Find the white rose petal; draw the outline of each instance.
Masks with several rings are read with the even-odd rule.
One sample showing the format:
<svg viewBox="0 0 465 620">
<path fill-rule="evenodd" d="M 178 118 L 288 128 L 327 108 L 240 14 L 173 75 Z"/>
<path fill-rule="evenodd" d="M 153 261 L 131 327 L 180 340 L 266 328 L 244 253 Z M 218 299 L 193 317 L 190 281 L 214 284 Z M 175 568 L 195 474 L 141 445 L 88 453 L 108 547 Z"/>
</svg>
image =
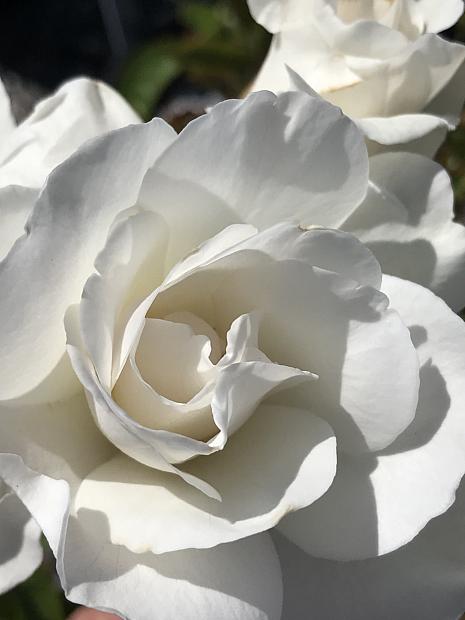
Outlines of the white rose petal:
<svg viewBox="0 0 465 620">
<path fill-rule="evenodd" d="M 453 503 L 455 491 L 460 481 L 465 463 L 463 445 L 465 430 L 462 420 L 463 375 L 465 370 L 465 360 L 462 353 L 465 342 L 463 321 L 449 310 L 445 304 L 426 289 L 400 279 L 384 276 L 383 289 L 409 328 L 421 363 L 419 397 L 415 419 L 390 447 L 364 459 L 349 457 L 341 464 L 333 485 L 323 498 L 308 509 L 289 516 L 280 528 L 295 542 L 309 553 L 322 557 L 348 560 L 387 553 L 409 542 L 431 518 L 441 514 Z M 344 513 L 344 524 L 336 517 L 335 511 Z"/>
<path fill-rule="evenodd" d="M 321 98 L 305 93 L 257 94 L 243 101 L 224 101 L 178 135 L 160 120 L 119 129 L 83 146 L 50 174 L 21 235 L 24 212 L 6 228 L 5 257 L 0 264 L 0 283 L 9 294 L 0 298 L 1 405 L 0 474 L 45 533 L 55 555 L 61 582 L 71 600 L 138 620 L 184 618 L 280 620 L 282 582 L 273 544 L 265 532 L 277 526 L 303 549 L 324 557 L 351 560 L 386 554 L 406 544 L 433 518 L 448 509 L 465 468 L 461 381 L 465 368 L 465 326 L 442 301 L 418 285 L 384 276 L 372 252 L 350 233 L 323 226 L 346 227 L 375 244 L 385 208 L 407 240 L 409 218 L 419 218 L 438 257 L 438 267 L 424 281 L 453 296 L 460 260 L 432 235 L 434 227 L 449 236 L 450 189 L 440 168 L 418 156 L 374 158 L 372 181 L 368 183 L 368 160 L 363 137 L 353 122 Z M 303 595 L 303 618 L 319 613 Z M 411 167 L 421 182 L 422 194 L 403 170 Z M 377 222 L 371 240 L 366 230 L 370 216 Z M 22 190 L 8 190 L 21 204 Z M 372 197 L 386 196 L 381 207 Z"/>
<path fill-rule="evenodd" d="M 456 619 L 461 618 L 465 603 L 465 594 L 463 586 L 463 568 L 465 560 L 465 549 L 462 543 L 465 525 L 463 517 L 465 506 L 465 492 L 462 484 L 454 504 L 446 513 L 430 522 L 426 527 L 412 542 L 396 551 L 379 558 L 353 562 L 343 562 L 318 559 L 307 554 L 279 534 L 273 537 L 277 548 L 283 573 L 284 587 L 284 598 L 282 620 L 300 620 L 310 608 L 319 620 L 345 620 L 350 617 L 359 620 L 390 620 L 394 618 L 409 620 L 421 620 Z"/>
<path fill-rule="evenodd" d="M 140 119 L 125 101 L 113 90 L 103 83 L 83 78 L 67 82 L 51 96 L 39 102 L 32 113 L 16 127 L 7 129 L 6 134 L 2 132 L 2 144 L 0 148 L 0 188 L 11 184 L 29 187 L 40 187 L 49 172 L 70 155 L 87 140 L 94 138 L 108 131 L 133 123 L 139 123 Z M 4 122 L 8 110 L 2 85 L 0 93 L 0 119 Z"/>
</svg>

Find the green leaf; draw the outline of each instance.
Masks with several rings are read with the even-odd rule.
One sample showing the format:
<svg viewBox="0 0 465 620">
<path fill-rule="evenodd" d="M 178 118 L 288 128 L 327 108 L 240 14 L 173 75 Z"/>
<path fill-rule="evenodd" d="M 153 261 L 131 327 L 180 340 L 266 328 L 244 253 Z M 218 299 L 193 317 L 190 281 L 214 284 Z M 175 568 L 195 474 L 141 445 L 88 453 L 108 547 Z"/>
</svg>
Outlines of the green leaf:
<svg viewBox="0 0 465 620">
<path fill-rule="evenodd" d="M 138 54 L 132 58 L 126 66 L 119 82 L 119 90 L 145 121 L 151 118 L 154 107 L 164 93 L 167 88 L 182 72 L 182 63 L 180 62 L 177 42 L 168 41 L 149 45 L 140 50 Z"/>
<path fill-rule="evenodd" d="M 177 11 L 181 20 L 193 33 L 201 35 L 207 38 L 211 38 L 219 33 L 223 26 L 221 16 L 215 8 L 202 3 L 192 2 L 188 2 L 181 5 Z"/>
</svg>

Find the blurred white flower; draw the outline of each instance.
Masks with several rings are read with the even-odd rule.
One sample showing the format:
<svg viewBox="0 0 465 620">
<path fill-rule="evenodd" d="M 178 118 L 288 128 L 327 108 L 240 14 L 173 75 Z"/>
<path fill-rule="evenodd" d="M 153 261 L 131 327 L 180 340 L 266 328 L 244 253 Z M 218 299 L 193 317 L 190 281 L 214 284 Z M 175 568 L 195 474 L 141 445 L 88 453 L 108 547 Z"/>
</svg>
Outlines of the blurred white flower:
<svg viewBox="0 0 465 620">
<path fill-rule="evenodd" d="M 314 90 L 336 105 L 355 120 L 367 136 L 370 153 L 400 145 L 403 149 L 432 156 L 448 130 L 457 124 L 465 95 L 465 47 L 448 41 L 435 34 L 453 25 L 463 11 L 463 0 L 393 0 L 248 0 L 250 9 L 256 20 L 274 35 L 268 54 L 251 89 L 282 92 L 296 87 L 285 65 L 299 74 Z"/>
<path fill-rule="evenodd" d="M 28 219 L 27 234 L 16 241 L 0 266 L 0 314 L 1 405 L 0 472 L 39 523 L 55 553 L 61 582 L 72 600 L 135 620 L 264 619 L 323 617 L 323 596 L 309 599 L 310 586 L 295 600 L 292 589 L 313 579 L 289 557 L 289 552 L 326 566 L 343 559 L 384 563 L 381 556 L 408 544 L 432 518 L 448 510 L 465 469 L 463 409 L 465 326 L 440 299 L 416 284 L 384 275 L 372 253 L 350 233 L 323 228 L 346 222 L 367 195 L 368 162 L 363 137 L 351 121 L 321 99 L 302 93 L 258 93 L 243 101 L 224 101 L 178 134 L 160 120 L 116 130 L 84 146 L 51 173 Z M 463 610 L 461 566 L 449 567 L 450 555 L 439 551 L 423 585 L 426 595 L 419 603 L 414 583 L 422 561 L 413 551 L 395 618 L 434 620 Z M 392 569 L 374 583 L 364 576 L 373 596 L 388 598 Z M 273 542 L 267 531 L 278 528 L 290 542 Z M 323 592 L 332 590 L 324 570 L 317 569 Z M 444 536 L 459 537 L 460 529 L 447 522 Z M 348 579 L 344 598 L 358 595 Z M 329 607 L 328 618 L 347 617 Z M 361 601 L 354 619 L 366 613 Z M 447 587 L 439 580 L 448 569 Z"/>
</svg>

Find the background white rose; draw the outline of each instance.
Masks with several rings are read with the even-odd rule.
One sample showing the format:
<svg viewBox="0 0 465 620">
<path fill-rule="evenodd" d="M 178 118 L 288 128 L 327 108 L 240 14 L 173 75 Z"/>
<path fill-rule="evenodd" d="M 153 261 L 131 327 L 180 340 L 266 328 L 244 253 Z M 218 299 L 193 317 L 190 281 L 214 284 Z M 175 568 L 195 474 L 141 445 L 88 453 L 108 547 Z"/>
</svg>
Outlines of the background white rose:
<svg viewBox="0 0 465 620">
<path fill-rule="evenodd" d="M 301 618 L 320 611 L 321 602 L 289 609 L 289 585 L 284 574 L 284 611 L 278 554 L 266 531 L 293 510 L 278 527 L 311 556 L 348 560 L 378 556 L 405 545 L 434 517 L 448 509 L 465 468 L 465 429 L 462 422 L 465 327 L 443 302 L 418 285 L 382 275 L 376 259 L 353 235 L 321 228 L 354 215 L 367 191 L 367 157 L 362 134 L 335 107 L 303 93 L 259 93 L 244 101 L 225 101 L 178 135 L 160 120 L 117 130 L 82 147 L 51 174 L 28 220 L 28 234 L 16 242 L 0 266 L 0 283 L 10 294 L 0 299 L 2 384 L 1 472 L 42 528 L 53 550 L 62 583 L 71 599 L 137 620 L 151 619 L 155 608 L 160 618 Z M 211 408 L 218 434 L 179 423 L 177 435 L 156 417 L 137 421 L 144 383 L 138 378 L 133 399 L 127 382 L 114 394 L 131 350 L 147 385 L 166 398 L 198 376 L 199 367 L 214 375 Z M 456 571 L 449 592 L 424 584 L 435 605 L 411 614 L 415 589 L 407 587 L 396 618 L 422 618 L 463 611 L 461 583 Z M 186 366 L 182 377 L 173 382 L 174 365 L 157 354 L 167 329 L 170 346 Z M 136 347 L 148 311 L 158 346 L 150 347 L 144 332 Z M 208 339 L 219 355 L 226 344 L 229 365 L 207 357 Z M 65 314 L 71 356 L 81 382 L 73 374 L 65 349 Z M 440 575 L 449 558 L 438 556 L 431 580 Z M 390 583 L 381 579 L 371 587 L 382 598 Z M 413 550 L 409 574 L 414 576 L 421 561 Z M 461 533 L 446 522 L 448 537 Z M 297 377 L 302 386 L 281 384 Z M 290 219 L 310 227 L 279 223 Z M 193 448 L 205 455 L 190 460 Z"/>
<path fill-rule="evenodd" d="M 463 0 L 450 0 L 441 3 L 406 0 L 385 1 L 381 0 L 313 0 L 309 3 L 298 0 L 248 0 L 249 7 L 256 20 L 274 35 L 270 49 L 251 90 L 269 89 L 274 92 L 281 92 L 295 87 L 286 69 L 286 64 L 295 71 L 315 90 L 355 119 L 367 137 L 371 153 L 400 145 L 403 150 L 411 150 L 432 156 L 444 138 L 446 131 L 457 124 L 465 95 L 465 46 L 447 41 L 436 34 L 452 25 L 463 12 Z"/>
</svg>

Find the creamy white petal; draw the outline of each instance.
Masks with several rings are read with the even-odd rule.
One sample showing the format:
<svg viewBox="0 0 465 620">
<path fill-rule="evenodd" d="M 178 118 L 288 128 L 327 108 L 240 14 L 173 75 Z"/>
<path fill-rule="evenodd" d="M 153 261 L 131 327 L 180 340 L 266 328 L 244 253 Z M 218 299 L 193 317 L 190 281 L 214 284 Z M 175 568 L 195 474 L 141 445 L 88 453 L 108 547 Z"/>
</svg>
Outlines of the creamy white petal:
<svg viewBox="0 0 465 620">
<path fill-rule="evenodd" d="M 415 412 L 418 381 L 418 360 L 407 329 L 394 311 L 386 309 L 388 299 L 375 289 L 297 260 L 271 262 L 259 251 L 242 249 L 211 263 L 190 276 L 158 293 L 148 316 L 161 317 L 174 308 L 195 313 L 216 326 L 219 332 L 224 332 L 235 318 L 246 313 L 265 309 L 260 326 L 260 349 L 268 358 L 277 363 L 318 374 L 319 380 L 309 385 L 298 402 L 329 421 L 336 431 L 340 449 L 355 452 L 379 449 L 389 444 L 411 421 Z M 336 235 L 335 249 L 344 247 L 340 236 Z M 312 231 L 308 232 L 308 240 L 311 245 Z M 330 244 L 329 230 L 326 239 Z"/>
<path fill-rule="evenodd" d="M 112 130 L 141 121 L 137 115 L 118 93 L 103 83 L 85 78 L 80 78 L 66 83 L 53 95 L 39 102 L 32 114 L 7 136 L 7 143 L 3 145 L 0 160 L 0 187 L 12 184 L 23 185 L 29 187 L 40 187 L 51 170 L 72 154 L 86 141 Z"/>
<path fill-rule="evenodd" d="M 28 578 L 42 562 L 42 549 L 40 541 L 41 531 L 38 525 L 32 518 L 22 502 L 6 486 L 5 493 L 0 500 L 0 594 L 2 594 Z"/>
<path fill-rule="evenodd" d="M 2 321 L 0 354 L 3 378 L 1 398 L 13 398 L 38 385 L 49 375 L 60 361 L 65 351 L 65 336 L 63 326 L 63 317 L 67 307 L 80 299 L 84 283 L 92 272 L 95 258 L 105 241 L 110 225 L 119 212 L 130 207 L 136 202 L 142 178 L 146 170 L 173 139 L 174 131 L 159 119 L 145 125 L 135 125 L 115 131 L 85 146 L 52 173 L 36 204 L 28 223 L 28 234 L 15 244 L 7 259 L 0 266 L 0 282 L 3 289 L 10 293 L 0 299 L 0 314 Z M 21 315 L 16 311 L 19 306 L 22 310 Z"/>
<path fill-rule="evenodd" d="M 27 220 L 31 212 L 38 195 L 38 190 L 13 185 L 5 188 L 0 188 L 0 260 L 3 260 L 10 250 L 17 239 L 25 233 L 25 228 Z"/>
<path fill-rule="evenodd" d="M 319 9 L 306 6 L 310 24 L 301 19 L 284 31 L 274 36 L 267 56 L 250 90 L 268 89 L 274 92 L 290 90 L 302 90 L 302 82 L 306 83 L 357 121 L 370 138 L 369 147 L 372 152 L 401 144 L 408 150 L 432 156 L 444 138 L 447 128 L 457 124 L 465 95 L 465 47 L 445 40 L 434 34 L 417 35 L 424 33 L 425 24 L 422 18 L 408 28 L 420 28 L 410 42 L 391 26 L 378 24 L 374 21 L 356 21 L 348 25 L 341 22 L 327 2 L 317 2 Z M 286 64 L 299 74 L 302 80 L 297 84 L 286 69 Z M 401 37 L 398 42 L 390 40 L 395 34 Z"/>
<path fill-rule="evenodd" d="M 165 268 L 165 258 L 168 239 L 168 232 L 166 224 L 160 217 L 151 212 L 142 211 L 129 216 L 116 224 L 110 232 L 104 248 L 95 261 L 96 274 L 92 275 L 85 284 L 80 305 L 80 322 L 83 342 L 89 354 L 101 382 L 109 391 L 113 386 L 125 361 L 126 353 L 123 347 L 123 341 L 127 320 L 142 299 L 160 284 Z"/>
<path fill-rule="evenodd" d="M 422 111 L 449 82 L 463 64 L 465 59 L 465 46 L 449 42 L 434 34 L 427 34 L 414 41 L 400 54 L 393 56 L 389 60 L 369 63 L 354 59 L 347 65 L 361 77 L 359 83 L 350 88 L 340 88 L 326 93 L 325 97 L 333 103 L 342 107 L 345 113 L 356 118 L 399 115 Z M 310 76 L 303 74 L 303 78 L 312 85 Z"/>
<path fill-rule="evenodd" d="M 68 312 L 66 319 L 66 328 L 68 341 L 67 350 L 74 369 L 86 392 L 88 403 L 96 424 L 106 438 L 125 454 L 150 467 L 182 476 L 185 481 L 206 493 L 210 497 L 219 498 L 218 492 L 210 485 L 173 466 L 171 462 L 179 462 L 200 454 L 209 454 L 213 449 L 203 442 L 170 432 L 156 430 L 143 426 L 127 414 L 112 398 L 101 384 L 90 361 L 84 352 L 75 312 Z"/>
<path fill-rule="evenodd" d="M 441 117 L 430 114 L 402 114 L 397 116 L 359 118 L 356 122 L 359 127 L 364 133 L 367 139 L 384 146 L 401 145 L 405 145 L 406 150 L 409 150 L 409 143 L 420 139 L 429 134 L 438 133 L 438 147 L 448 130 L 453 128 L 448 120 Z"/>
<path fill-rule="evenodd" d="M 236 249 L 244 248 L 257 250 L 266 254 L 276 260 L 284 260 L 293 259 L 301 261 L 308 265 L 333 272 L 364 285 L 380 288 L 382 274 L 380 265 L 372 253 L 354 236 L 341 231 L 320 227 L 317 223 L 307 226 L 296 226 L 290 223 L 279 223 L 242 242 Z"/>
<path fill-rule="evenodd" d="M 239 242 L 249 239 L 257 233 L 257 229 L 251 225 L 243 224 L 231 224 L 226 227 L 196 247 L 191 248 L 191 252 L 184 258 L 174 265 L 164 279 L 165 285 L 178 279 L 193 271 L 197 268 L 219 257 L 225 253 L 229 253 Z"/>
<path fill-rule="evenodd" d="M 257 22 L 268 30 L 268 31 L 273 33 L 278 32 L 282 29 L 285 19 L 285 3 L 281 0 L 248 0 L 248 4 L 252 15 Z"/>
<path fill-rule="evenodd" d="M 380 155 L 370 158 L 371 187 L 366 199 L 357 211 L 343 225 L 344 229 L 355 234 L 374 252 L 381 264 L 384 272 L 416 282 L 431 289 L 440 296 L 455 310 L 459 310 L 465 306 L 465 290 L 463 279 L 465 271 L 465 228 L 461 224 L 453 222 L 453 192 L 447 172 L 438 164 L 421 156 L 405 153 Z"/>
<path fill-rule="evenodd" d="M 463 0 L 447 0 L 439 4 L 434 0 L 407 0 L 408 7 L 414 16 L 416 14 L 422 18 L 425 32 L 440 32 L 449 28 L 457 21 L 464 11 L 464 7 Z"/>
<path fill-rule="evenodd" d="M 246 537 L 273 527 L 288 511 L 297 509 L 314 501 L 324 493 L 333 480 L 336 466 L 335 439 L 329 426 L 322 420 L 303 410 L 291 408 L 262 405 L 242 428 L 233 437 L 222 451 L 205 458 L 200 457 L 182 466 L 184 471 L 206 481 L 221 492 L 221 501 L 212 500 L 176 476 L 145 467 L 121 455 L 97 469 L 83 481 L 75 500 L 75 511 L 90 510 L 107 516 L 111 542 L 123 545 L 135 552 L 153 551 L 159 553 L 189 548 L 204 548 Z"/>
<path fill-rule="evenodd" d="M 259 361 L 250 361 L 239 363 L 234 363 L 227 366 L 220 372 L 216 382 L 212 400 L 212 411 L 215 422 L 222 434 L 218 437 L 222 447 L 225 443 L 227 436 L 235 432 L 246 423 L 249 418 L 253 415 L 258 405 L 269 395 L 309 381 L 317 380 L 317 376 L 310 372 L 284 366 L 275 363 Z M 215 440 L 211 445 L 219 445 Z"/>
<path fill-rule="evenodd" d="M 465 606 L 464 571 L 465 555 L 465 522 L 463 516 L 465 508 L 465 494 L 463 484 L 454 504 L 445 514 L 431 521 L 415 539 L 400 549 L 385 556 L 363 561 L 345 562 L 322 560 L 310 556 L 279 535 L 274 538 L 283 571 L 284 591 L 284 602 L 282 620 L 300 620 L 307 617 L 315 617 L 319 620 L 344 620 L 355 618 L 359 620 L 432 620 L 456 620 L 461 617 Z"/>
<path fill-rule="evenodd" d="M 369 458 L 340 458 L 337 477 L 327 494 L 310 508 L 289 516 L 281 526 L 286 535 L 308 552 L 321 557 L 350 560 L 389 553 L 407 543 L 433 518 L 447 510 L 453 501 L 455 491 L 465 470 L 465 429 L 463 423 L 464 395 L 463 391 L 465 332 L 465 324 L 443 302 L 429 291 L 415 284 L 389 276 L 383 276 L 383 288 L 410 331 L 421 363 L 419 399 L 414 421 L 389 448 Z"/>
<path fill-rule="evenodd" d="M 208 113 L 189 124 L 147 174 L 141 196 L 143 206 L 157 210 L 159 205 L 173 204 L 170 193 L 176 192 L 177 185 L 198 188 L 231 211 L 241 220 L 263 228 L 284 219 L 292 219 L 308 224 L 334 225 L 360 202 L 366 190 L 367 168 L 366 151 L 361 134 L 350 120 L 343 116 L 339 110 L 318 99 L 303 93 L 286 93 L 277 97 L 269 93 L 254 93 L 243 101 L 225 101 L 212 108 Z M 162 193 L 163 202 L 158 195 L 159 185 L 167 180 L 171 182 Z"/>
<path fill-rule="evenodd" d="M 76 484 L 87 473 L 109 458 L 114 450 L 95 426 L 84 395 L 82 389 L 66 400 L 41 404 L 20 402 L 2 403 L 0 410 L 2 425 L 2 432 L 0 436 L 0 452 L 18 455 L 30 469 L 53 478 L 66 480 L 71 484 Z"/>
<path fill-rule="evenodd" d="M 167 431 L 171 433 L 182 434 L 200 441 L 207 440 L 217 434 L 218 430 L 213 419 L 210 405 L 214 386 L 213 382 L 209 383 L 189 400 L 185 402 L 176 402 L 157 392 L 152 386 L 147 383 L 141 375 L 133 354 L 131 354 L 126 363 L 112 393 L 112 397 L 119 406 L 137 423 L 150 429 Z M 166 456 L 170 462 L 182 461 L 192 456 L 191 452 L 187 455 L 178 455 L 178 451 L 170 455 L 167 450 Z M 157 366 L 164 362 L 163 351 L 157 351 L 158 358 Z M 171 369 L 173 378 L 183 381 L 178 371 Z M 199 446 L 194 444 L 194 449 Z"/>
<path fill-rule="evenodd" d="M 235 618 L 242 620 L 280 620 L 282 605 L 282 581 L 279 563 L 273 544 L 267 533 L 207 550 L 185 550 L 162 555 L 132 553 L 127 548 L 110 543 L 108 523 L 104 514 L 91 510 L 82 509 L 70 522 L 64 552 L 64 576 L 62 580 L 68 597 L 75 602 L 117 614 L 127 620 L 153 620 L 155 612 L 157 620 L 214 620 Z"/>
</svg>

